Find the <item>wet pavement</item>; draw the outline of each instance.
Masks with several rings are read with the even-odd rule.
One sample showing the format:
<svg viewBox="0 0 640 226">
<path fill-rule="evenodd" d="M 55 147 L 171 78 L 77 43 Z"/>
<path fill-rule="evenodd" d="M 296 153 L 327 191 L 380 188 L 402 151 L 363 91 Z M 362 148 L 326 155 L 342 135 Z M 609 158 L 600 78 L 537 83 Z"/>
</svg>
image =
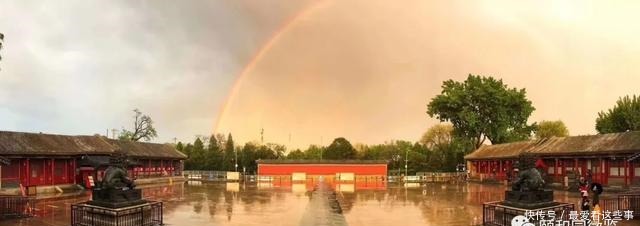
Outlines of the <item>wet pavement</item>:
<svg viewBox="0 0 640 226">
<path fill-rule="evenodd" d="M 325 183 L 318 183 L 309 194 L 310 200 L 306 207 L 299 225 L 312 226 L 346 226 L 347 224 L 339 202 L 337 193 Z"/>
<path fill-rule="evenodd" d="M 390 184 L 367 186 L 339 185 L 327 183 L 283 185 L 247 183 L 208 183 L 190 182 L 185 184 L 167 185 L 143 188 L 143 194 L 147 199 L 164 201 L 164 222 L 168 225 L 196 226 L 203 225 L 258 225 L 307 226 L 325 225 L 348 226 L 425 225 L 441 226 L 460 225 L 479 225 L 482 221 L 482 203 L 502 199 L 506 186 L 470 183 L 450 184 L 428 184 L 424 185 L 412 184 L 405 186 Z M 70 204 L 90 199 L 88 193 L 77 196 L 38 201 L 36 208 L 37 217 L 26 219 L 4 220 L 0 222 L 1 226 L 13 226 L 70 225 Z M 568 202 L 578 204 L 578 193 L 555 191 L 556 201 Z M 640 222 L 636 221 L 617 225 L 639 225 Z"/>
</svg>

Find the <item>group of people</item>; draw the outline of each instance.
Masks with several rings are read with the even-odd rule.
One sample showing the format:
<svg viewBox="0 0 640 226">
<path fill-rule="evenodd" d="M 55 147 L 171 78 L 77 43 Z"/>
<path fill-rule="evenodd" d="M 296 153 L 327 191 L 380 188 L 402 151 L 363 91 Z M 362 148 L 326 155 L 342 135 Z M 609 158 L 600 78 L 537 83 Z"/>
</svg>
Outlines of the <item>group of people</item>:
<svg viewBox="0 0 640 226">
<path fill-rule="evenodd" d="M 587 170 L 585 176 L 581 176 L 578 181 L 579 191 L 582 197 L 581 202 L 581 211 L 591 211 L 593 206 L 596 211 L 598 208 L 599 200 L 599 196 L 603 191 L 602 185 L 598 183 L 592 181 L 592 177 L 591 170 Z M 593 200 L 589 200 L 589 192 L 593 192 Z"/>
</svg>

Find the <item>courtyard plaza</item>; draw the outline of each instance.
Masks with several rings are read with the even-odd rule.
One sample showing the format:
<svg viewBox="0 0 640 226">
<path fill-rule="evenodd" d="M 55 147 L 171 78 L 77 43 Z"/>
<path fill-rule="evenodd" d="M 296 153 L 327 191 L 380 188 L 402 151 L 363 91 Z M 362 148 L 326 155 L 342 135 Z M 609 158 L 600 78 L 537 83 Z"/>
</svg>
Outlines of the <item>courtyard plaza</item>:
<svg viewBox="0 0 640 226">
<path fill-rule="evenodd" d="M 362 226 L 411 225 L 419 226 L 430 225 L 437 226 L 482 225 L 482 206 L 484 202 L 502 200 L 506 186 L 500 185 L 469 183 L 446 183 L 412 184 L 406 185 L 390 183 L 383 186 L 357 187 L 351 185 L 324 183 L 287 185 L 247 183 L 205 183 L 190 181 L 191 182 L 140 187 L 146 199 L 164 202 L 164 224 L 177 226 L 218 225 L 276 225 L 287 226 L 310 225 Z M 37 201 L 35 208 L 35 217 L 0 221 L 2 226 L 68 226 L 70 217 L 70 204 L 90 200 L 90 193 L 86 192 L 73 195 L 51 196 Z M 578 192 L 555 191 L 555 201 L 574 203 L 578 208 L 579 196 Z M 622 221 L 617 225 L 636 225 L 639 221 Z"/>
</svg>

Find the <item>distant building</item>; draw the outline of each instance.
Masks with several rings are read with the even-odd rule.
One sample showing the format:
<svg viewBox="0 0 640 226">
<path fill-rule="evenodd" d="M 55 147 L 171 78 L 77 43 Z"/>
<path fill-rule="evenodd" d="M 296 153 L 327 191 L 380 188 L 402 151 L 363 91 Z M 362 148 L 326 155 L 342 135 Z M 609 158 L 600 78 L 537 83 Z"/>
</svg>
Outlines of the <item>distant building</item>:
<svg viewBox="0 0 640 226">
<path fill-rule="evenodd" d="M 350 189 L 378 189 L 385 188 L 386 184 L 388 162 L 383 160 L 257 160 L 258 167 L 257 171 L 260 178 L 277 178 L 272 182 L 277 182 L 277 184 L 286 186 L 297 183 L 304 183 L 312 185 L 321 180 L 333 185 L 344 183 L 351 185 Z"/>
<path fill-rule="evenodd" d="M 99 166 L 109 162 L 109 156 L 124 154 L 129 157 L 129 172 L 131 177 L 140 178 L 157 178 L 182 175 L 183 161 L 187 157 L 170 145 L 164 144 L 124 141 L 109 139 L 103 136 L 74 136 L 34 133 L 0 131 L 0 160 L 4 159 L 6 161 L 0 161 L 0 188 L 38 187 L 36 188 L 66 185 L 87 185 L 89 176 L 97 181 L 101 179 L 105 168 Z"/>
<path fill-rule="evenodd" d="M 382 160 L 382 161 L 375 160 L 371 161 L 363 160 L 257 160 L 258 168 L 258 175 L 290 175 L 294 173 L 304 173 L 308 175 L 329 176 L 334 176 L 339 173 L 351 173 L 357 176 L 387 176 L 387 161 Z"/>
<path fill-rule="evenodd" d="M 560 137 L 484 146 L 465 156 L 472 178 L 479 179 L 484 179 L 488 178 L 500 180 L 506 179 L 509 174 L 513 175 L 514 164 L 517 160 L 519 155 L 525 153 L 533 154 L 539 158 L 536 165 L 544 171 L 551 182 L 562 183 L 565 176 L 572 175 L 587 177 L 590 170 L 592 181 L 598 182 L 604 185 L 629 186 L 635 186 L 640 185 L 640 131 L 632 132 L 582 136 Z"/>
</svg>

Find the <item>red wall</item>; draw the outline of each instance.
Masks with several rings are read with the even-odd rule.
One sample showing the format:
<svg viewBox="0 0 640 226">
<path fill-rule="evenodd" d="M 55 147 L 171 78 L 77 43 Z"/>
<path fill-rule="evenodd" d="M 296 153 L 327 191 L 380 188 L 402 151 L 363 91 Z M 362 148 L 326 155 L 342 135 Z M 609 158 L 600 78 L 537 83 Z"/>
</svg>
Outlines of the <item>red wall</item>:
<svg viewBox="0 0 640 226">
<path fill-rule="evenodd" d="M 295 172 L 303 172 L 309 175 L 334 175 L 337 173 L 353 173 L 356 175 L 387 175 L 387 164 L 258 164 L 258 175 L 289 175 Z"/>
</svg>

